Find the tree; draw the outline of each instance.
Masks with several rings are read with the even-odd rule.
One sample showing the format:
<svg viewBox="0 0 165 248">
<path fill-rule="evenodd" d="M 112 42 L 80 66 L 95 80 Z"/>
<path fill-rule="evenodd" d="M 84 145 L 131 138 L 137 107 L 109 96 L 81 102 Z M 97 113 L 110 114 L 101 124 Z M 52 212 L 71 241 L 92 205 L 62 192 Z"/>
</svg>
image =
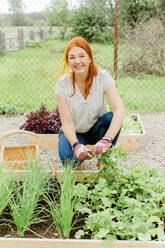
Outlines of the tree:
<svg viewBox="0 0 165 248">
<path fill-rule="evenodd" d="M 113 25 L 113 13 L 112 2 L 109 0 L 110 1 L 104 0 L 81 0 L 80 2 L 80 6 L 75 12 L 73 26 L 73 32 L 77 35 L 81 35 L 89 41 L 102 41 L 100 42 L 107 41 L 113 41 L 112 35 L 112 31 L 107 29 L 111 26 Z"/>
<path fill-rule="evenodd" d="M 61 39 L 64 39 L 65 34 L 70 23 L 70 12 L 68 8 L 68 4 L 67 0 L 52 0 L 50 5 L 47 9 L 45 13 L 48 19 L 49 25 L 54 26 L 58 26 L 62 27 L 61 34 Z"/>
<path fill-rule="evenodd" d="M 157 16 L 158 6 L 158 2 L 160 1 L 154 0 L 119 0 L 119 16 L 120 24 L 125 25 L 123 24 L 128 24 L 133 27 L 137 26 L 135 25 L 143 21 L 144 22 L 148 21 L 151 18 L 155 16 Z"/>
<path fill-rule="evenodd" d="M 23 1 L 24 0 L 7 0 L 9 4 L 9 12 L 11 15 L 11 24 L 14 26 L 21 26 L 25 25 L 26 21 L 25 22 L 25 17 L 23 11 L 23 6 L 24 8 Z"/>
<path fill-rule="evenodd" d="M 82 6 L 86 6 L 88 9 L 96 14 L 99 13 L 100 17 L 105 18 L 106 20 L 106 24 L 112 26 L 113 24 L 113 14 L 114 7 L 113 0 L 80 0 L 80 5 Z"/>
</svg>

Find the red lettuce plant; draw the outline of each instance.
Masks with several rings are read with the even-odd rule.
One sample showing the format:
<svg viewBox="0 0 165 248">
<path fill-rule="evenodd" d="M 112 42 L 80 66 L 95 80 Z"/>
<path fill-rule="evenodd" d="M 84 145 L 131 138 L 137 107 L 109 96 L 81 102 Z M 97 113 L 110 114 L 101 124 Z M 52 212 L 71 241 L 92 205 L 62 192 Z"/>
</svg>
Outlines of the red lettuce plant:
<svg viewBox="0 0 165 248">
<path fill-rule="evenodd" d="M 48 111 L 45 105 L 41 104 L 39 111 L 35 111 L 31 112 L 26 116 L 27 118 L 27 119 L 23 125 L 19 128 L 28 131 L 29 131 L 40 134 L 58 134 L 61 127 L 61 122 L 59 113 L 58 108 L 57 108 L 52 111 Z"/>
</svg>

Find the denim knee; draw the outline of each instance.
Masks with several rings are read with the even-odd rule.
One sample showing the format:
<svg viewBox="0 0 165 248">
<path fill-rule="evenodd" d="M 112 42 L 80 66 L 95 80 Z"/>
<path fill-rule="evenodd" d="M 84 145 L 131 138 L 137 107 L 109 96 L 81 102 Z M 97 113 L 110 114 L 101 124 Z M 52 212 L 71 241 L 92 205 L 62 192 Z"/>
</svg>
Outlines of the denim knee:
<svg viewBox="0 0 165 248">
<path fill-rule="evenodd" d="M 66 137 L 65 136 L 62 130 L 60 130 L 58 140 L 58 153 L 61 161 L 64 166 L 67 162 L 69 163 L 74 167 L 78 166 L 82 161 L 78 160 L 74 155 L 74 153 L 72 149 L 72 147 L 70 143 Z"/>
<path fill-rule="evenodd" d="M 74 154 L 70 143 L 65 136 L 62 130 L 60 130 L 58 140 L 58 151 L 61 162 L 64 163 L 65 159 L 72 159 L 74 156 Z"/>
<path fill-rule="evenodd" d="M 113 117 L 113 112 L 111 111 L 109 112 L 108 112 L 103 115 L 99 118 L 99 121 L 102 122 L 102 125 L 107 126 L 109 128 L 111 122 Z"/>
</svg>

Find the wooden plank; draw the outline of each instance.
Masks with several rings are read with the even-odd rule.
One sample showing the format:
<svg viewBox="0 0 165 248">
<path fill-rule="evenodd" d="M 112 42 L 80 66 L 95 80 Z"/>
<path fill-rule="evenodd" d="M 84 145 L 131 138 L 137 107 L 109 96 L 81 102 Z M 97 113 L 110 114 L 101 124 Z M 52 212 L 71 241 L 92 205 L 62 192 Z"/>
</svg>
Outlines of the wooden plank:
<svg viewBox="0 0 165 248">
<path fill-rule="evenodd" d="M 132 151 L 139 150 L 140 138 L 138 135 L 135 135 L 131 134 L 133 135 L 122 134 L 121 136 L 120 134 L 117 144 L 122 143 L 122 150 L 125 151 Z"/>
<path fill-rule="evenodd" d="M 100 241 L 90 241 L 86 240 L 82 241 L 77 240 L 73 240 L 47 239 L 5 239 L 1 238 L 0 241 L 0 247 L 5 248 L 100 248 L 102 242 Z"/>
<path fill-rule="evenodd" d="M 100 240 L 87 240 L 61 239 L 40 239 L 10 238 L 0 238 L 0 247 L 5 248 L 102 248 L 104 244 L 104 241 Z M 144 242 L 137 241 L 133 242 L 129 241 L 117 241 L 112 244 L 113 245 L 107 243 L 106 247 L 113 248 L 165 248 L 165 242 L 156 241 Z"/>
<path fill-rule="evenodd" d="M 58 147 L 58 134 L 38 134 L 38 141 L 34 138 L 36 137 L 28 136 L 27 137 L 27 142 L 30 144 L 38 144 L 40 148 L 55 149 L 59 148 Z"/>
</svg>

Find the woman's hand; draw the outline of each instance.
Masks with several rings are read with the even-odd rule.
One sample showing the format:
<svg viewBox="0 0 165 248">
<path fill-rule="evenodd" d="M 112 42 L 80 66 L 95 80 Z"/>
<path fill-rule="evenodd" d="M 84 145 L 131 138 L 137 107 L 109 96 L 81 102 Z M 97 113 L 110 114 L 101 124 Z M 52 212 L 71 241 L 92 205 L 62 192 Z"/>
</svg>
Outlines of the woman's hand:
<svg viewBox="0 0 165 248">
<path fill-rule="evenodd" d="M 111 147 L 112 145 L 113 140 L 112 139 L 107 137 L 104 137 L 96 143 L 93 147 L 92 150 L 92 154 L 97 156 L 103 154 L 101 153 L 105 153 L 107 150 L 107 149 Z"/>
<path fill-rule="evenodd" d="M 75 157 L 79 160 L 91 159 L 93 157 L 90 150 L 84 145 L 79 143 L 75 146 L 74 151 L 74 153 Z"/>
</svg>

